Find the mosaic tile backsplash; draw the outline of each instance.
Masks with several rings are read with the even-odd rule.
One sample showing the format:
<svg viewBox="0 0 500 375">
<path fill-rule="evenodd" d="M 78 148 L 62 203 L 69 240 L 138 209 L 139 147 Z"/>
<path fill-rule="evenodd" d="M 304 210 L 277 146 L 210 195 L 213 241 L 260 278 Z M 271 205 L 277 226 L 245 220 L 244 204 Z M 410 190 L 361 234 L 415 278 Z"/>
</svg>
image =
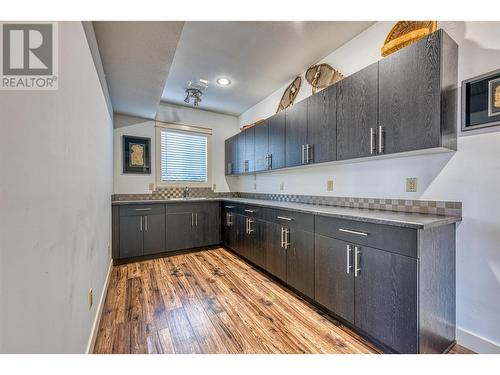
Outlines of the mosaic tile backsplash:
<svg viewBox="0 0 500 375">
<path fill-rule="evenodd" d="M 231 192 L 221 193 L 213 192 L 211 188 L 190 188 L 188 197 L 236 197 L 252 199 L 258 199 L 300 203 L 308 204 L 346 207 L 392 211 L 441 215 L 458 216 L 462 216 L 462 202 L 415 200 L 348 197 L 319 196 L 307 195 L 281 194 L 255 193 L 237 193 Z M 158 200 L 172 198 L 181 198 L 183 195 L 183 188 L 160 188 L 149 194 L 116 194 L 112 196 L 112 201 L 135 200 Z"/>
</svg>

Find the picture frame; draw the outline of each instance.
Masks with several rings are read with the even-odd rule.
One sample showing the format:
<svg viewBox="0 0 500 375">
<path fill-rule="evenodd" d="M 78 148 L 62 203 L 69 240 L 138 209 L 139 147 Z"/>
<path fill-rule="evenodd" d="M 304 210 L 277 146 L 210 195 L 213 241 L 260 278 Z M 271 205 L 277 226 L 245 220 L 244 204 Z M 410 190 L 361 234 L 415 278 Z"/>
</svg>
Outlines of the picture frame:
<svg viewBox="0 0 500 375">
<path fill-rule="evenodd" d="M 496 126 L 500 126 L 500 69 L 462 81 L 462 93 L 461 97 L 462 103 L 462 121 L 461 128 L 462 132 Z"/>
<path fill-rule="evenodd" d="M 122 172 L 125 174 L 151 174 L 151 138 L 124 135 L 122 138 L 122 151 L 123 155 L 122 162 Z"/>
</svg>

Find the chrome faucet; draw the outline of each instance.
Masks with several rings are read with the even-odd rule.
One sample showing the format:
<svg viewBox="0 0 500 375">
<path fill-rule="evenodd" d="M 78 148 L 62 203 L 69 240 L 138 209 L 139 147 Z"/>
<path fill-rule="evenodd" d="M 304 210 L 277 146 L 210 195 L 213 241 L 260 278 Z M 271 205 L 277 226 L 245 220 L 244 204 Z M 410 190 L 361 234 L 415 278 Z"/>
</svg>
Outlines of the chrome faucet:
<svg viewBox="0 0 500 375">
<path fill-rule="evenodd" d="M 186 186 L 183 190 L 183 198 L 187 198 L 189 194 L 190 189 L 187 187 Z"/>
</svg>

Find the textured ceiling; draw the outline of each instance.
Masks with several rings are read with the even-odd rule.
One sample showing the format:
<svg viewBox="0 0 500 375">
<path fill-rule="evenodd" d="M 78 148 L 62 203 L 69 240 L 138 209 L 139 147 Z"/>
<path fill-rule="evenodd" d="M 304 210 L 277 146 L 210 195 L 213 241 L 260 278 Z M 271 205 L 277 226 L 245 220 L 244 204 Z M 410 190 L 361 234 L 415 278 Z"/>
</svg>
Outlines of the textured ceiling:
<svg viewBox="0 0 500 375">
<path fill-rule="evenodd" d="M 120 113 L 154 119 L 170 68 L 173 60 L 184 22 L 122 22 L 101 21 L 93 23 L 114 111 Z"/>
<path fill-rule="evenodd" d="M 186 22 L 184 26 L 162 96 L 162 101 L 184 105 L 185 90 L 190 80 L 196 81 L 201 77 L 209 79 L 209 87 L 204 93 L 200 108 L 228 114 L 238 115 L 257 103 L 315 63 L 320 60 L 370 26 L 374 22 L 300 22 L 238 22 Z M 230 86 L 220 87 L 214 81 L 221 76 L 229 77 L 233 82 Z"/>
</svg>

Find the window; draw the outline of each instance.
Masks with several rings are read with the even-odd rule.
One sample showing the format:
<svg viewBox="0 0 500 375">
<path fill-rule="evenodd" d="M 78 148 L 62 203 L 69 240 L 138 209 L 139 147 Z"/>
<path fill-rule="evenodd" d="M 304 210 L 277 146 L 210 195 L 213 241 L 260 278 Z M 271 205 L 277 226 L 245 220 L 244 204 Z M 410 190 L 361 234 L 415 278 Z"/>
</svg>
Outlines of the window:
<svg viewBox="0 0 500 375">
<path fill-rule="evenodd" d="M 159 152 L 158 162 L 160 167 L 159 169 L 158 182 L 161 185 L 165 185 L 178 183 L 191 184 L 209 184 L 208 167 L 208 152 L 209 134 L 204 132 L 192 131 L 186 131 L 178 129 L 160 128 L 157 134 L 159 138 L 158 146 Z M 181 128 L 190 128 L 183 126 L 178 126 Z"/>
</svg>

